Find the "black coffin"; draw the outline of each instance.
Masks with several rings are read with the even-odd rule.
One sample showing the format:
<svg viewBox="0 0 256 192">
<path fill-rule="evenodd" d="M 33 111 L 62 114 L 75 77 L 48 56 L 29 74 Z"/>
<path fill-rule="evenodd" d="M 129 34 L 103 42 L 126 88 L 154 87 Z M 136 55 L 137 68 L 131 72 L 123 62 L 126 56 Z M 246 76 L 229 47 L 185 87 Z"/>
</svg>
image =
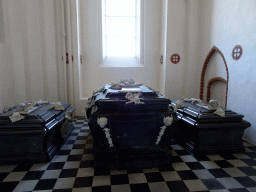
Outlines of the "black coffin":
<svg viewBox="0 0 256 192">
<path fill-rule="evenodd" d="M 177 128 L 174 132 L 173 137 L 174 138 L 192 152 L 197 153 L 203 152 L 204 153 L 210 153 L 226 151 L 242 152 L 246 149 L 243 145 L 242 139 L 245 129 L 251 126 L 250 123 L 242 119 L 244 116 L 230 110 L 225 109 L 225 117 L 221 117 L 213 113 L 215 111 L 209 110 L 199 105 L 191 102 L 183 102 L 184 108 L 178 109 L 177 112 L 178 124 Z M 173 101 L 171 106 L 175 107 L 177 101 Z"/>
<path fill-rule="evenodd" d="M 170 150 L 171 134 L 172 128 L 177 121 L 176 115 L 172 110 L 168 108 L 171 101 L 165 98 L 153 90 L 145 86 L 142 85 L 138 88 L 141 90 L 138 103 L 132 101 L 127 98 L 127 94 L 134 95 L 139 93 L 135 91 L 120 92 L 119 90 L 109 89 L 110 85 L 108 84 L 92 96 L 87 112 L 88 124 L 91 130 L 94 142 L 95 159 L 95 167 L 106 166 L 110 168 L 147 168 L 170 162 L 171 154 Z M 166 121 L 169 117 L 172 123 L 166 127 L 164 123 L 164 117 Z M 164 128 L 164 132 L 160 133 Z"/>
<path fill-rule="evenodd" d="M 59 111 L 54 110 L 54 104 L 44 104 L 40 106 L 36 109 L 27 115 L 25 115 L 25 118 L 19 121 L 12 123 L 9 118 L 15 109 L 5 113 L 0 114 L 0 162 L 6 163 L 7 162 L 19 162 L 24 161 L 45 162 L 50 160 L 60 148 L 71 133 L 74 127 L 70 120 L 64 118 L 67 111 L 74 112 L 75 108 L 71 107 L 69 103 L 61 103 L 65 110 Z"/>
</svg>

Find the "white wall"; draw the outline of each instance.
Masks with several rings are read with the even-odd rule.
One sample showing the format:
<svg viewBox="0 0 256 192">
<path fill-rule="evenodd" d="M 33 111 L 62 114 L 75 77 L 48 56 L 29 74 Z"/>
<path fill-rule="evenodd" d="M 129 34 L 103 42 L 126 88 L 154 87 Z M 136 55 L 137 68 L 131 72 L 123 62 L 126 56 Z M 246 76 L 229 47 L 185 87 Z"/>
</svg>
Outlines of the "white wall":
<svg viewBox="0 0 256 192">
<path fill-rule="evenodd" d="M 168 0 L 167 23 L 166 51 L 166 64 L 165 87 L 165 97 L 172 99 L 180 99 L 184 94 L 184 76 L 186 68 L 187 63 L 186 62 L 186 51 L 185 47 L 186 21 L 187 17 L 186 8 L 186 0 Z M 180 62 L 177 64 L 172 64 L 170 60 L 171 55 L 175 53 L 180 55 Z"/>
<path fill-rule="evenodd" d="M 256 103 L 255 97 L 256 93 L 255 84 L 256 84 L 255 69 L 256 53 L 255 55 L 256 47 L 256 27 L 255 23 L 256 19 L 256 1 L 252 0 L 239 0 L 235 1 L 231 0 L 214 0 L 208 1 L 200 0 L 201 17 L 200 26 L 200 53 L 198 77 L 200 78 L 200 75 L 203 64 L 206 57 L 213 45 L 217 46 L 223 54 L 226 59 L 229 71 L 229 84 L 227 108 L 244 115 L 244 119 L 250 122 L 252 126 L 245 130 L 244 139 L 256 145 L 256 119 L 255 115 L 256 111 L 255 107 Z M 243 48 L 243 56 L 238 60 L 233 60 L 231 55 L 234 45 L 241 45 Z M 218 65 L 222 66 L 222 64 L 216 55 L 211 64 L 209 65 Z M 221 68 L 216 67 L 211 70 L 220 73 Z"/>
<path fill-rule="evenodd" d="M 167 18 L 168 4 L 168 0 L 162 0 L 162 9 L 161 26 L 161 36 L 160 53 L 160 57 L 162 54 L 163 58 L 163 63 L 158 67 L 160 68 L 159 73 L 159 91 L 164 97 L 165 95 L 165 85 L 166 67 L 166 50 L 167 32 Z"/>
<path fill-rule="evenodd" d="M 53 1 L 41 1 L 37 0 L 29 1 L 7 0 L 9 1 L 2 1 L 4 20 L 4 43 L 0 43 L 1 72 L 0 83 L 1 94 L 0 109 L 2 112 L 3 107 L 12 103 L 16 104 L 23 102 L 35 101 L 41 99 L 48 99 L 52 101 L 58 101 L 57 76 L 56 60 L 54 10 Z"/>
<path fill-rule="evenodd" d="M 9 42 L 10 41 L 9 28 L 9 21 L 7 16 L 8 12 L 7 7 L 7 1 L 0 1 L 2 10 L 0 22 L 2 22 L 1 25 L 1 31 L 3 34 L 1 35 L 0 48 L 0 111 L 2 111 L 5 106 L 10 104 L 14 102 L 14 98 L 13 89 L 14 84 L 12 76 L 12 69 L 11 62 L 12 62 L 11 58 Z"/>
</svg>

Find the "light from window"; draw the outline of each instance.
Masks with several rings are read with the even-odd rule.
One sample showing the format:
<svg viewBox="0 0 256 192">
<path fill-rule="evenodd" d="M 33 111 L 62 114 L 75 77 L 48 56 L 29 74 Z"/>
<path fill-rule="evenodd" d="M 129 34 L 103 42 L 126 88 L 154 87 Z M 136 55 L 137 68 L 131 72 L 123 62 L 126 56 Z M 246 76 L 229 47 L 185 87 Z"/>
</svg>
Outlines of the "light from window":
<svg viewBox="0 0 256 192">
<path fill-rule="evenodd" d="M 114 57 L 136 57 L 140 60 L 140 25 L 141 27 L 140 20 L 140 0 L 102 0 L 102 38 L 103 58 Z"/>
</svg>

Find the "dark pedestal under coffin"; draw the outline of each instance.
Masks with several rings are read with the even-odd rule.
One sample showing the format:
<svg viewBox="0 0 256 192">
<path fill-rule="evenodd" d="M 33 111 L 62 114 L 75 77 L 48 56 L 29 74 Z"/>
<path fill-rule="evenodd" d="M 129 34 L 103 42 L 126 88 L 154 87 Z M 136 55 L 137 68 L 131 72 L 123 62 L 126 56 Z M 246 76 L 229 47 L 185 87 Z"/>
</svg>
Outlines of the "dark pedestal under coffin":
<svg viewBox="0 0 256 192">
<path fill-rule="evenodd" d="M 183 104 L 185 107 L 177 110 L 177 114 L 178 122 L 177 130 L 174 131 L 173 138 L 184 146 L 191 151 L 195 153 L 203 152 L 205 153 L 209 153 L 225 151 L 242 152 L 246 149 L 243 145 L 242 139 L 245 129 L 251 126 L 250 123 L 242 119 L 245 116 L 226 109 L 225 112 L 225 117 L 221 117 L 212 113 L 214 112 L 202 107 L 200 109 L 200 105 L 189 102 L 184 102 Z M 175 106 L 176 101 L 172 101 L 172 106 Z M 201 111 L 199 116 L 199 110 Z"/>
<path fill-rule="evenodd" d="M 75 108 L 71 107 L 69 103 L 61 103 L 65 110 L 63 111 L 56 111 L 53 104 L 44 104 L 40 106 L 36 109 L 27 115 L 25 115 L 25 118 L 19 121 L 12 123 L 9 118 L 15 108 L 8 112 L 0 114 L 0 161 L 5 163 L 10 162 L 20 162 L 24 161 L 45 162 L 50 160 L 60 148 L 68 137 L 69 137 L 74 127 L 72 123 L 67 119 L 65 119 L 65 114 L 67 111 L 74 112 Z"/>
<path fill-rule="evenodd" d="M 126 168 L 149 168 L 166 163 L 170 163 L 171 159 L 171 154 L 170 147 L 172 127 L 176 124 L 177 120 L 175 113 L 170 109 L 168 108 L 171 101 L 165 98 L 151 89 L 145 86 L 140 86 L 141 94 L 137 99 L 139 98 L 138 104 L 126 98 L 127 94 L 134 95 L 139 93 L 135 91 L 125 92 L 119 92 L 119 90 L 109 89 L 110 85 L 107 84 L 102 90 L 94 94 L 91 100 L 90 106 L 87 110 L 88 125 L 89 125 L 94 141 L 94 145 L 95 157 L 94 156 L 95 167 L 107 166 L 107 167 L 115 169 Z M 166 124 L 166 120 L 172 123 Z"/>
</svg>

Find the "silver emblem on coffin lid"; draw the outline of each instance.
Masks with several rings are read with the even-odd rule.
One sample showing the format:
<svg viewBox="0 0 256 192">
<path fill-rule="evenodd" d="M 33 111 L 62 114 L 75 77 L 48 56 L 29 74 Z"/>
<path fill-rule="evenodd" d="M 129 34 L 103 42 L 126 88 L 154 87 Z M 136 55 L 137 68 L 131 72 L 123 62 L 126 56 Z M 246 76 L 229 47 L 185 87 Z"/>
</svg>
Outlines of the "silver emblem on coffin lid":
<svg viewBox="0 0 256 192">
<path fill-rule="evenodd" d="M 138 98 L 142 95 L 141 92 L 137 93 L 132 93 L 128 92 L 125 97 L 126 98 L 130 101 L 126 102 L 126 104 L 128 104 L 134 102 L 136 104 L 146 104 L 143 102 L 140 101 L 145 99 L 143 98 Z"/>
</svg>

